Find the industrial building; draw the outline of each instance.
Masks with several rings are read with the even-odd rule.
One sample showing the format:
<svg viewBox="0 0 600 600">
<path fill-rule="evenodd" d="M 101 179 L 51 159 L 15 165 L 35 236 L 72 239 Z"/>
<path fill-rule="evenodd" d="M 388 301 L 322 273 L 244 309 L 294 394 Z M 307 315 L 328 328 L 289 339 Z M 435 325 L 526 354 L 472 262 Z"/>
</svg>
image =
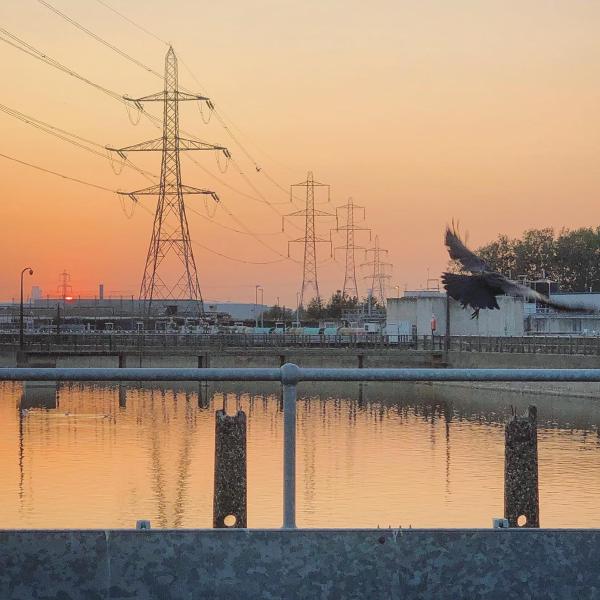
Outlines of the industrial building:
<svg viewBox="0 0 600 600">
<path fill-rule="evenodd" d="M 27 331 L 50 332 L 59 330 L 64 333 L 70 332 L 74 333 L 90 331 L 136 331 L 144 328 L 157 331 L 169 331 L 173 330 L 195 332 L 205 329 L 205 324 L 199 322 L 197 312 L 197 302 L 189 300 L 157 300 L 152 302 L 152 312 L 149 317 L 144 310 L 144 302 L 131 297 L 82 299 L 47 298 L 32 299 L 24 305 L 24 326 Z M 266 305 L 259 304 L 204 302 L 206 320 L 211 323 L 233 323 L 260 320 L 261 313 L 269 309 Z M 12 302 L 0 304 L 0 330 L 13 331 L 18 327 L 19 317 L 19 303 Z"/>
<path fill-rule="evenodd" d="M 420 336 L 432 334 L 432 324 L 434 328 L 433 335 L 446 335 L 447 297 L 445 292 L 426 290 L 422 291 L 406 291 L 403 297 L 387 299 L 387 315 L 386 334 L 391 336 L 404 335 Z M 471 319 L 472 310 L 463 309 L 459 303 L 449 298 L 450 335 L 516 336 L 524 336 L 524 301 L 519 298 L 502 296 L 497 298 L 501 310 L 482 310 L 478 319 Z"/>
<path fill-rule="evenodd" d="M 551 295 L 553 299 L 569 306 L 590 308 L 592 312 L 586 313 L 578 313 L 558 312 L 554 310 L 538 306 L 526 315 L 525 324 L 525 329 L 528 334 L 549 335 L 600 335 L 600 293 L 592 292 L 572 293 L 558 292 Z"/>
</svg>

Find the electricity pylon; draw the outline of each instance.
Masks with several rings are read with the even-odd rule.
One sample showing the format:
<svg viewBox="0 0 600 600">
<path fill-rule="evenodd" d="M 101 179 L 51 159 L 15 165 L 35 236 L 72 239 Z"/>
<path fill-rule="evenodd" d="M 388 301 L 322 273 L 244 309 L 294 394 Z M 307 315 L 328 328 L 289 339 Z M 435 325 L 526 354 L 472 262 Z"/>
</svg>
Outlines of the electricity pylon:
<svg viewBox="0 0 600 600">
<path fill-rule="evenodd" d="M 356 226 L 355 221 L 355 210 L 362 210 L 363 214 L 363 221 L 365 218 L 365 211 L 364 207 L 354 204 L 353 198 L 350 197 L 346 204 L 336 207 L 336 231 L 346 232 L 346 245 L 335 247 L 334 251 L 340 249 L 345 250 L 345 270 L 343 290 L 342 295 L 349 298 L 359 298 L 356 273 L 355 254 L 355 250 L 365 249 L 364 247 L 355 245 L 355 232 L 360 231 L 369 231 L 369 239 L 372 231 L 368 228 Z M 339 220 L 341 210 L 345 217 L 345 224 L 340 226 Z"/>
<path fill-rule="evenodd" d="M 386 282 L 391 276 L 385 272 L 387 268 L 392 268 L 392 263 L 382 262 L 381 257 L 388 255 L 388 251 L 379 247 L 379 240 L 376 235 L 373 248 L 367 249 L 365 253 L 367 257 L 371 252 L 373 255 L 373 260 L 362 264 L 363 267 L 372 267 L 372 273 L 363 278 L 371 280 L 371 295 L 376 298 L 382 307 L 385 307 L 386 299 Z"/>
<path fill-rule="evenodd" d="M 218 197 L 214 191 L 182 185 L 179 151 L 214 150 L 222 152 L 228 159 L 230 155 L 226 148 L 194 140 L 180 138 L 179 133 L 179 102 L 186 101 L 206 102 L 212 108 L 211 100 L 203 96 L 181 92 L 178 88 L 178 75 L 177 58 L 171 46 L 165 57 L 164 91 L 139 98 L 124 98 L 140 108 L 144 102 L 162 102 L 164 116 L 162 137 L 120 149 L 109 148 L 125 159 L 128 152 L 150 152 L 157 151 L 162 153 L 160 184 L 126 194 L 136 202 L 139 196 L 158 196 L 153 228 L 140 289 L 140 300 L 144 301 L 145 309 L 149 315 L 153 300 L 172 300 L 189 299 L 196 302 L 199 317 L 204 314 L 202 297 L 191 242 L 185 208 L 184 194 L 208 194 L 218 203 Z M 168 264 L 171 258 L 175 265 Z"/>
<path fill-rule="evenodd" d="M 321 299 L 319 291 L 317 273 L 317 256 L 316 247 L 317 243 L 327 243 L 331 245 L 331 241 L 317 237 L 315 230 L 315 217 L 334 217 L 332 213 L 315 209 L 314 187 L 326 187 L 328 192 L 328 203 L 330 199 L 330 185 L 314 181 L 313 173 L 309 170 L 306 181 L 290 185 L 290 201 L 292 201 L 293 187 L 306 187 L 306 198 L 305 209 L 288 214 L 287 217 L 300 216 L 305 217 L 305 232 L 304 237 L 288 241 L 288 256 L 290 243 L 304 243 L 303 277 L 298 308 L 303 308 L 305 296 L 309 288 L 313 288 L 315 297 L 319 303 Z"/>
<path fill-rule="evenodd" d="M 57 289 L 60 297 L 63 301 L 72 295 L 72 287 L 70 283 L 71 277 L 69 273 L 65 270 L 59 274 L 59 284 Z"/>
</svg>

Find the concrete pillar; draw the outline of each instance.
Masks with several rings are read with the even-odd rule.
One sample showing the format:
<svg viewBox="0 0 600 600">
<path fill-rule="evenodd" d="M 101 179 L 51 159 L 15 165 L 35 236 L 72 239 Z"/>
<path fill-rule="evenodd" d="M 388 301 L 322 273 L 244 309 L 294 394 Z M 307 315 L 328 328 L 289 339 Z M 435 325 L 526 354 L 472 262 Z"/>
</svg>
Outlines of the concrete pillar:
<svg viewBox="0 0 600 600">
<path fill-rule="evenodd" d="M 364 368 L 364 356 L 363 354 L 359 354 L 357 358 L 358 358 L 358 368 Z"/>
<path fill-rule="evenodd" d="M 126 392 L 127 388 L 119 382 L 118 389 L 119 403 L 119 407 L 124 408 L 126 407 Z"/>
<path fill-rule="evenodd" d="M 200 381 L 198 384 L 198 408 L 205 409 L 209 407 L 209 389 L 208 391 L 209 382 L 205 381 Z M 200 368 L 208 368 L 210 364 L 210 358 L 208 354 L 203 355 L 198 355 L 197 360 L 197 366 L 200 370 Z"/>
<path fill-rule="evenodd" d="M 118 368 L 126 368 L 126 366 L 127 358 L 125 353 L 119 353 L 118 358 Z"/>
<path fill-rule="evenodd" d="M 213 528 L 247 528 L 247 462 L 246 439 L 246 414 L 239 410 L 235 416 L 227 416 L 223 410 L 218 410 L 216 414 L 215 431 L 215 460 L 214 483 Z"/>
<path fill-rule="evenodd" d="M 504 515 L 509 522 L 509 527 L 539 528 L 538 458 L 537 449 L 537 410 L 535 406 L 529 406 L 527 416 L 513 416 L 506 426 L 505 431 L 505 462 Z"/>
<path fill-rule="evenodd" d="M 280 366 L 282 366 L 286 363 L 286 359 L 285 355 L 279 355 L 280 362 Z"/>
<path fill-rule="evenodd" d="M 446 319 L 445 328 L 444 346 L 444 350 L 447 354 L 450 349 L 450 337 L 451 333 L 450 322 L 450 301 L 448 293 L 446 293 L 445 304 L 446 316 L 445 314 Z"/>
</svg>

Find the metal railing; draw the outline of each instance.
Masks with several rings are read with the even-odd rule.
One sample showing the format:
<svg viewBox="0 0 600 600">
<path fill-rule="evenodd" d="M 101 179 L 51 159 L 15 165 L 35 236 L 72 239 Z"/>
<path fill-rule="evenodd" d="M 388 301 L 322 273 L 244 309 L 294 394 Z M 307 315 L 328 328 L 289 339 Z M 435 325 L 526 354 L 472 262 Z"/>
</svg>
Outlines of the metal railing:
<svg viewBox="0 0 600 600">
<path fill-rule="evenodd" d="M 274 333 L 221 333 L 215 334 L 130 332 L 91 332 L 87 333 L 63 333 L 59 334 L 27 333 L 25 337 L 26 349 L 34 351 L 63 351 L 67 350 L 82 351 L 125 351 L 138 353 L 159 351 L 166 349 L 183 352 L 193 352 L 199 349 L 210 350 L 222 350 L 228 348 L 278 348 L 285 347 L 308 348 L 345 348 L 349 347 L 382 348 L 390 346 L 401 347 L 414 347 L 417 339 L 412 336 L 390 336 L 373 333 L 338 335 Z M 18 333 L 0 333 L 0 346 L 9 346 L 16 347 L 18 343 Z"/>
<path fill-rule="evenodd" d="M 551 335 L 503 336 L 450 336 L 447 346 L 445 335 L 385 335 L 374 333 L 333 335 L 315 334 L 265 333 L 228 333 L 210 334 L 131 332 L 91 332 L 87 333 L 63 333 L 59 334 L 25 333 L 26 350 L 33 352 L 127 352 L 137 354 L 160 352 L 165 350 L 186 354 L 207 351 L 221 351 L 229 349 L 260 348 L 268 349 L 303 348 L 408 349 L 430 351 L 516 353 L 529 353 L 583 355 L 600 355 L 600 336 Z M 0 346 L 17 348 L 19 340 L 18 333 L 0 332 Z"/>
<path fill-rule="evenodd" d="M 281 382 L 283 394 L 284 434 L 283 457 L 283 528 L 295 528 L 296 464 L 296 415 L 297 385 L 302 382 L 334 381 L 347 382 L 548 382 L 600 382 L 600 369 L 457 369 L 415 368 L 301 368 L 290 362 L 279 368 L 0 368 L 0 381 L 114 381 L 161 382 L 184 381 L 270 381 Z"/>
</svg>

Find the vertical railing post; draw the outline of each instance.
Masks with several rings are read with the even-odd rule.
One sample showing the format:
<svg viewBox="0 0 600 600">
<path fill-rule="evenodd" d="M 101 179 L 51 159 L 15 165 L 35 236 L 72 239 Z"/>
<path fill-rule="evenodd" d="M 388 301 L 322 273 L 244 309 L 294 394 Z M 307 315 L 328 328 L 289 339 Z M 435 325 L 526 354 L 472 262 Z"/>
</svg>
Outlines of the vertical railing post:
<svg viewBox="0 0 600 600">
<path fill-rule="evenodd" d="M 296 415 L 297 385 L 299 377 L 299 369 L 295 364 L 287 363 L 281 367 L 281 375 L 283 398 L 284 436 L 283 451 L 283 528 L 296 528 L 295 504 L 296 498 Z"/>
</svg>

